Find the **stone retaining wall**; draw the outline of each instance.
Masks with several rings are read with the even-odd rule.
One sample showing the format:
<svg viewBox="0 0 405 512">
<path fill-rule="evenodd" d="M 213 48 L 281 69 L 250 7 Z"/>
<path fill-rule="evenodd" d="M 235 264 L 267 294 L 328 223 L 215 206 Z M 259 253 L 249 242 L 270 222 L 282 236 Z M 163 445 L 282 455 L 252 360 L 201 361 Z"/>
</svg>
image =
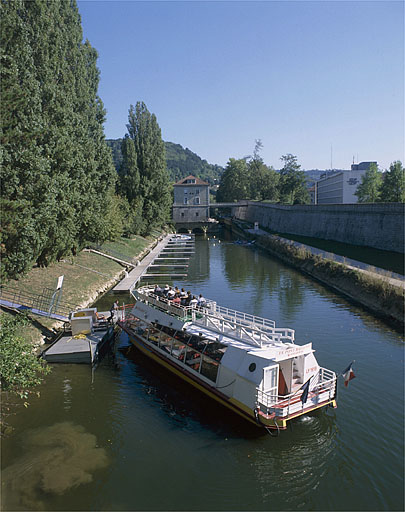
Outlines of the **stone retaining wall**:
<svg viewBox="0 0 405 512">
<path fill-rule="evenodd" d="M 257 221 L 261 227 L 264 227 L 276 232 L 292 234 L 337 241 L 362 246 L 367 246 L 384 250 L 404 253 L 404 205 L 400 203 L 362 204 L 338 205 L 303 205 L 285 206 L 249 201 L 248 207 L 237 207 L 232 210 L 233 215 L 238 219 L 253 222 Z"/>
</svg>

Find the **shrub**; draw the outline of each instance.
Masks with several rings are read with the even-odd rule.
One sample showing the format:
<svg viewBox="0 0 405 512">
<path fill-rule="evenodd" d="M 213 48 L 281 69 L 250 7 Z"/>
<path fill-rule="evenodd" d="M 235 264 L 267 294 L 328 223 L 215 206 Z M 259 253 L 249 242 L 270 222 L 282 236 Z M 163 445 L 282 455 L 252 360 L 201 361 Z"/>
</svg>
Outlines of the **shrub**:
<svg viewBox="0 0 405 512">
<path fill-rule="evenodd" d="M 42 381 L 42 377 L 51 371 L 44 361 L 38 359 L 31 344 L 23 339 L 18 332 L 21 327 L 28 324 L 29 320 L 25 315 L 21 315 L 14 317 L 2 313 L 0 316 L 0 372 L 1 386 L 3 391 L 7 391 L 17 395 L 23 399 L 27 399 L 32 387 L 39 385 Z"/>
</svg>

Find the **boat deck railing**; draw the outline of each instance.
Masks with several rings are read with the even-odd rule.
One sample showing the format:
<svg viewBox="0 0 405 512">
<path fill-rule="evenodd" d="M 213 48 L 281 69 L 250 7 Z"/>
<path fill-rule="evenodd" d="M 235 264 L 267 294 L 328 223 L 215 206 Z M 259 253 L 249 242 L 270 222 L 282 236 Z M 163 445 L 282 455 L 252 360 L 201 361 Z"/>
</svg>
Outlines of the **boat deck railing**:
<svg viewBox="0 0 405 512">
<path fill-rule="evenodd" d="M 336 378 L 335 372 L 325 368 L 320 367 L 318 373 L 314 376 L 307 400 L 304 404 L 301 400 L 302 392 L 302 388 L 295 392 L 288 395 L 281 395 L 265 392 L 257 388 L 256 404 L 264 414 L 270 414 L 274 413 L 277 417 L 287 417 L 304 410 L 309 409 L 323 402 L 332 400 L 335 396 Z"/>
<path fill-rule="evenodd" d="M 236 337 L 256 346 L 263 346 L 263 344 L 272 344 L 286 341 L 294 343 L 294 330 L 287 328 L 277 328 L 274 321 L 253 315 L 234 310 L 218 305 L 215 301 L 207 300 L 204 306 L 196 307 L 179 305 L 174 304 L 164 296 L 158 296 L 154 294 L 154 287 L 149 287 L 145 286 L 132 291 L 133 294 L 136 299 L 151 304 L 158 309 L 166 312 L 177 317 L 184 322 L 191 321 L 227 335 Z"/>
</svg>

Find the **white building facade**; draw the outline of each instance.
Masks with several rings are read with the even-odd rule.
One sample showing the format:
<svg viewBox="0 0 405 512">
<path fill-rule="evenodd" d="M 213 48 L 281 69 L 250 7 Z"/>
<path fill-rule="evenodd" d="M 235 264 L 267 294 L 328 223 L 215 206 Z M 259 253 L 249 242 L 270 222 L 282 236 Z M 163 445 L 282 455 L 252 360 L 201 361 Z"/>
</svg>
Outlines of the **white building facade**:
<svg viewBox="0 0 405 512">
<path fill-rule="evenodd" d="M 358 187 L 361 182 L 361 178 L 370 167 L 371 164 L 376 164 L 376 162 L 362 162 L 358 164 L 353 164 L 351 170 L 345 170 L 334 173 L 330 173 L 321 178 L 319 181 L 315 182 L 315 204 L 350 204 L 357 203 L 358 199 L 355 193 Z"/>
</svg>

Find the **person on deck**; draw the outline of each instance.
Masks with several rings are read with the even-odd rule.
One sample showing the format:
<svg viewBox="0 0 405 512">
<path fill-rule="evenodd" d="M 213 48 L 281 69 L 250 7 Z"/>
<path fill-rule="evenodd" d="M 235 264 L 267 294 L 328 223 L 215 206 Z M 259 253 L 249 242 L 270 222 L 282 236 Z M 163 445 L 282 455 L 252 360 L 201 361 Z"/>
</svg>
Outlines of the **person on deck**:
<svg viewBox="0 0 405 512">
<path fill-rule="evenodd" d="M 181 305 L 185 305 L 185 301 L 186 301 L 187 294 L 184 289 L 185 288 L 182 288 L 180 293 Z"/>
<path fill-rule="evenodd" d="M 111 322 L 114 320 L 116 313 L 118 314 L 119 305 L 119 301 L 117 299 L 113 304 L 110 309 L 110 316 L 108 319 L 109 322 Z"/>
<path fill-rule="evenodd" d="M 194 295 L 190 301 L 189 305 L 194 308 L 197 306 L 198 302 L 197 298 Z"/>
<path fill-rule="evenodd" d="M 168 284 L 166 284 L 163 290 L 163 294 L 166 298 L 168 293 L 170 289 L 170 288 Z"/>
<path fill-rule="evenodd" d="M 203 294 L 200 294 L 198 300 L 198 305 L 199 307 L 203 307 L 206 306 L 206 299 L 201 295 Z"/>
</svg>

